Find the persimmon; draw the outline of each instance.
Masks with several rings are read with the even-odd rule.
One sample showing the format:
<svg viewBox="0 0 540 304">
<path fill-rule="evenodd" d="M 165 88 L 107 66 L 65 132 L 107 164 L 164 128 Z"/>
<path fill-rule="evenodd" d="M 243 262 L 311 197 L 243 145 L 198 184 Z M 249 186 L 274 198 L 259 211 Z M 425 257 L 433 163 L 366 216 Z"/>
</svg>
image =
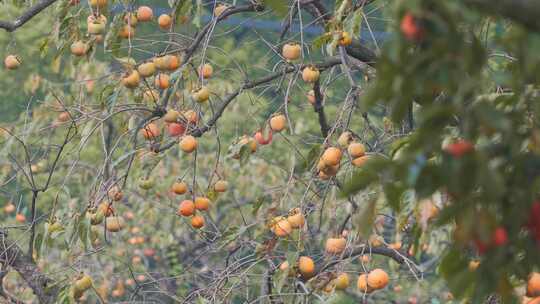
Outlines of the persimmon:
<svg viewBox="0 0 540 304">
<path fill-rule="evenodd" d="M 305 82 L 309 83 L 313 83 L 317 81 L 319 79 L 320 73 L 318 69 L 314 66 L 308 66 L 304 68 L 302 72 L 302 78 Z"/>
<path fill-rule="evenodd" d="M 301 48 L 300 44 L 292 42 L 293 43 L 287 43 L 283 45 L 282 50 L 282 55 L 286 60 L 291 61 L 299 59 L 301 55 Z"/>
<path fill-rule="evenodd" d="M 466 140 L 461 139 L 456 141 L 445 146 L 444 150 L 449 154 L 456 158 L 459 158 L 466 154 L 471 153 L 474 149 L 474 145 L 470 142 Z"/>
<path fill-rule="evenodd" d="M 142 274 L 138 275 L 137 275 L 136 279 L 138 280 L 136 281 L 142 282 L 146 281 L 146 276 Z"/>
<path fill-rule="evenodd" d="M 187 153 L 191 153 L 196 150 L 198 144 L 196 138 L 190 135 L 186 135 L 188 136 L 184 136 L 179 143 L 179 146 L 181 150 Z"/>
<path fill-rule="evenodd" d="M 15 210 L 16 212 L 16 206 L 12 203 L 11 202 L 7 203 L 4 207 L 4 212 L 9 214 L 14 212 Z"/>
<path fill-rule="evenodd" d="M 242 146 L 247 145 L 250 149 L 251 153 L 255 153 L 257 150 L 257 143 L 254 138 L 246 135 L 244 135 L 238 140 L 237 144 L 240 146 Z M 239 159 L 240 157 L 239 153 L 238 153 L 233 156 L 235 159 Z"/>
<path fill-rule="evenodd" d="M 537 297 L 533 299 L 526 303 L 529 304 L 540 304 L 540 297 Z"/>
<path fill-rule="evenodd" d="M 336 290 L 343 290 L 347 289 L 350 283 L 349 280 L 349 275 L 346 273 L 341 273 L 333 280 L 334 284 Z"/>
<path fill-rule="evenodd" d="M 135 88 L 139 85 L 140 81 L 140 76 L 138 72 L 139 71 L 134 70 L 133 71 L 126 73 L 122 79 L 122 84 L 126 87 L 131 89 Z"/>
<path fill-rule="evenodd" d="M 369 263 L 371 259 L 369 255 L 365 254 L 361 255 L 359 258 L 361 263 Z"/>
<path fill-rule="evenodd" d="M 328 238 L 325 245 L 325 249 L 327 253 L 332 254 L 338 254 L 342 253 L 345 249 L 346 245 L 346 239 L 342 237 L 337 237 L 339 238 Z"/>
<path fill-rule="evenodd" d="M 211 77 L 213 73 L 213 68 L 211 64 L 205 63 L 205 64 L 199 67 L 199 75 L 200 75 L 205 79 L 207 79 Z"/>
<path fill-rule="evenodd" d="M 113 289 L 111 293 L 111 296 L 116 298 L 121 297 L 125 294 L 125 290 L 115 289 Z"/>
<path fill-rule="evenodd" d="M 324 180 L 328 180 L 333 176 L 328 175 L 325 173 L 323 172 L 325 171 L 319 171 L 318 175 L 320 179 Z"/>
<path fill-rule="evenodd" d="M 192 97 L 196 102 L 201 103 L 205 102 L 209 99 L 210 93 L 209 89 L 205 86 L 203 86 L 196 90 L 192 93 Z"/>
<path fill-rule="evenodd" d="M 310 104 L 314 105 L 316 102 L 316 98 L 314 90 L 310 90 L 306 95 L 307 98 Z"/>
<path fill-rule="evenodd" d="M 468 265 L 468 266 L 469 271 L 474 271 L 479 267 L 480 263 L 480 261 L 476 260 L 471 260 Z"/>
<path fill-rule="evenodd" d="M 105 30 L 107 19 L 103 14 L 92 14 L 88 16 L 87 21 L 87 29 L 89 34 L 97 35 L 98 34 L 102 34 Z"/>
<path fill-rule="evenodd" d="M 24 223 L 26 220 L 26 218 L 24 214 L 20 213 L 18 213 L 17 215 L 16 213 L 15 220 L 19 223 Z"/>
<path fill-rule="evenodd" d="M 63 112 L 62 112 L 58 115 L 57 120 L 59 122 L 66 122 L 71 120 L 71 117 L 69 112 L 65 111 Z"/>
<path fill-rule="evenodd" d="M 349 146 L 353 139 L 352 133 L 348 131 L 344 131 L 346 132 L 341 133 L 337 140 L 338 144 L 341 148 L 346 148 Z"/>
<path fill-rule="evenodd" d="M 137 25 L 138 21 L 136 14 L 129 12 L 130 13 L 126 13 L 124 17 L 124 22 L 129 25 L 133 27 L 134 27 Z"/>
<path fill-rule="evenodd" d="M 169 88 L 170 84 L 169 80 L 170 78 L 168 74 L 160 73 L 155 77 L 155 81 L 154 82 L 155 86 L 163 90 Z"/>
<path fill-rule="evenodd" d="M 123 215 L 125 219 L 129 220 L 133 220 L 135 218 L 135 214 L 134 213 L 130 211 L 125 211 Z"/>
<path fill-rule="evenodd" d="M 135 34 L 135 28 L 132 26 L 125 24 L 121 29 L 118 36 L 124 39 L 128 39 L 132 38 Z"/>
<path fill-rule="evenodd" d="M 158 70 L 167 70 L 169 65 L 169 62 L 171 59 L 170 55 L 163 55 L 165 56 L 160 56 L 153 58 L 153 62 L 155 66 Z"/>
<path fill-rule="evenodd" d="M 289 269 L 289 265 L 288 261 L 284 261 L 280 264 L 279 268 L 281 271 L 285 271 Z"/>
<path fill-rule="evenodd" d="M 323 153 L 321 157 L 322 161 L 328 166 L 334 166 L 339 164 L 341 159 L 342 153 L 340 149 L 335 147 L 328 147 Z"/>
<path fill-rule="evenodd" d="M 422 40 L 424 36 L 425 31 L 416 17 L 412 13 L 408 12 L 403 16 L 400 25 L 400 29 L 405 38 L 411 41 L 417 42 Z"/>
<path fill-rule="evenodd" d="M 351 163 L 356 167 L 360 167 L 362 166 L 368 161 L 369 157 L 368 155 L 366 155 L 353 159 Z"/>
<path fill-rule="evenodd" d="M 340 168 L 340 166 L 339 164 L 332 166 L 326 165 L 322 160 L 318 163 L 323 163 L 324 165 L 319 170 L 328 176 L 335 176 L 338 172 Z"/>
<path fill-rule="evenodd" d="M 138 186 L 142 189 L 144 190 L 148 190 L 154 187 L 155 183 L 153 179 L 151 178 L 147 178 L 141 177 L 138 182 Z"/>
<path fill-rule="evenodd" d="M 73 290 L 75 295 L 81 295 L 87 290 L 91 288 L 93 284 L 92 278 L 89 275 L 85 274 L 81 274 L 78 279 L 74 282 L 73 286 Z"/>
<path fill-rule="evenodd" d="M 166 69 L 169 71 L 174 71 L 179 68 L 182 62 L 180 57 L 176 55 L 169 55 L 167 61 Z"/>
<path fill-rule="evenodd" d="M 357 283 L 357 287 L 361 292 L 366 293 L 371 293 L 373 289 L 368 285 L 368 280 L 367 282 L 368 275 L 364 273 L 358 277 Z"/>
<path fill-rule="evenodd" d="M 193 125 L 198 123 L 198 115 L 196 111 L 192 110 L 187 110 L 182 113 L 182 116 L 188 123 L 193 124 Z"/>
<path fill-rule="evenodd" d="M 114 200 L 115 201 L 120 201 L 123 197 L 123 193 L 120 188 L 116 185 L 115 185 L 108 190 L 108 196 Z"/>
<path fill-rule="evenodd" d="M 203 227 L 205 222 L 203 217 L 199 215 L 196 215 L 191 218 L 191 224 L 193 228 L 198 229 L 202 228 Z"/>
<path fill-rule="evenodd" d="M 110 216 L 112 217 L 108 217 L 105 219 L 106 229 L 110 232 L 117 232 L 121 230 L 125 227 L 125 220 L 120 216 Z"/>
<path fill-rule="evenodd" d="M 163 116 L 163 120 L 167 123 L 173 123 L 177 122 L 178 118 L 180 115 L 180 113 L 174 109 L 168 109 L 166 114 Z"/>
<path fill-rule="evenodd" d="M 355 143 L 351 143 L 348 147 L 347 150 L 349 154 L 353 159 L 356 158 L 363 156 L 365 153 L 365 147 L 363 144 L 356 142 Z"/>
<path fill-rule="evenodd" d="M 169 136 L 174 137 L 182 136 L 185 132 L 186 128 L 185 127 L 182 123 L 178 123 L 174 122 L 169 124 L 168 124 L 167 128 Z"/>
<path fill-rule="evenodd" d="M 348 32 L 344 31 L 340 33 L 340 38 L 339 36 L 338 44 L 341 46 L 350 46 L 348 45 L 352 44 L 352 38 Z"/>
<path fill-rule="evenodd" d="M 194 202 L 196 210 L 205 211 L 209 209 L 210 200 L 206 197 L 196 197 Z"/>
<path fill-rule="evenodd" d="M 149 123 L 140 130 L 140 134 L 147 140 L 152 140 L 160 136 L 161 132 L 159 128 L 156 123 L 150 122 L 152 123 Z"/>
<path fill-rule="evenodd" d="M 89 34 L 94 35 L 100 35 L 104 33 L 105 31 L 106 24 L 100 17 L 99 19 L 94 17 L 93 21 L 89 21 L 87 24 L 87 30 Z"/>
<path fill-rule="evenodd" d="M 287 120 L 284 114 L 278 114 L 276 115 L 275 115 L 271 118 L 269 123 L 272 130 L 272 131 L 276 132 L 280 132 L 285 129 L 285 128 L 287 124 Z"/>
<path fill-rule="evenodd" d="M 300 256 L 298 260 L 298 268 L 300 272 L 300 273 L 304 279 L 308 279 L 314 276 L 315 274 L 315 264 L 312 258 L 311 258 L 307 256 Z"/>
<path fill-rule="evenodd" d="M 155 256 L 156 252 L 156 250 L 152 248 L 144 248 L 143 251 L 143 255 L 147 257 L 151 257 Z"/>
<path fill-rule="evenodd" d="M 401 249 L 402 245 L 402 242 L 395 242 L 390 244 L 389 243 L 388 248 L 395 250 L 397 250 Z"/>
<path fill-rule="evenodd" d="M 284 218 L 279 218 L 281 219 L 276 219 L 274 220 L 275 222 L 272 227 L 272 231 L 276 236 L 280 237 L 284 237 L 288 235 L 292 232 L 292 227 L 290 223 Z"/>
<path fill-rule="evenodd" d="M 214 185 L 214 191 L 220 193 L 226 192 L 228 188 L 228 182 L 224 180 L 218 180 Z"/>
<path fill-rule="evenodd" d="M 180 204 L 178 209 L 177 214 L 184 216 L 190 216 L 194 214 L 195 210 L 195 205 L 193 201 L 191 200 L 183 200 Z"/>
<path fill-rule="evenodd" d="M 99 8 L 103 8 L 108 5 L 107 4 L 108 1 L 106 0 L 89 0 L 89 3 L 91 7 Z"/>
<path fill-rule="evenodd" d="M 509 240 L 508 235 L 506 228 L 502 227 L 497 227 L 494 232 L 492 237 L 492 241 L 495 246 L 503 246 L 507 244 Z"/>
<path fill-rule="evenodd" d="M 381 289 L 385 287 L 388 283 L 389 281 L 389 277 L 387 273 L 383 270 L 379 268 L 373 270 L 368 274 L 367 279 L 368 286 L 374 289 Z"/>
<path fill-rule="evenodd" d="M 19 56 L 15 55 L 9 55 L 5 57 L 4 62 L 5 67 L 10 70 L 14 70 L 18 68 L 21 64 L 22 62 Z"/>
<path fill-rule="evenodd" d="M 84 56 L 87 52 L 88 48 L 87 44 L 82 41 L 78 40 L 78 41 L 73 42 L 70 47 L 71 53 L 75 56 L 79 56 L 77 57 Z"/>
<path fill-rule="evenodd" d="M 147 77 L 153 76 L 155 74 L 156 70 L 155 64 L 152 62 L 146 62 L 141 64 L 140 64 L 137 69 L 137 70 L 140 75 L 141 76 L 146 78 Z"/>
<path fill-rule="evenodd" d="M 254 136 L 254 137 L 258 144 L 262 145 L 266 145 L 271 143 L 273 137 L 272 130 L 271 128 L 268 133 L 268 137 L 265 139 L 263 134 L 261 130 L 256 132 Z"/>
<path fill-rule="evenodd" d="M 301 208 L 294 208 L 290 213 L 287 219 L 293 229 L 297 229 L 303 227 L 305 223 L 305 218 L 300 209 Z"/>
<path fill-rule="evenodd" d="M 102 43 L 104 40 L 104 36 L 100 34 L 95 35 L 93 37 L 95 42 L 98 44 Z"/>
<path fill-rule="evenodd" d="M 136 16 L 137 16 L 138 21 L 145 22 L 151 21 L 153 17 L 153 9 L 147 6 L 140 6 L 137 10 Z"/>
<path fill-rule="evenodd" d="M 532 272 L 529 276 L 527 283 L 527 296 L 532 297 L 540 297 L 540 273 L 536 272 Z"/>
<path fill-rule="evenodd" d="M 218 3 L 214 9 L 214 15 L 215 17 L 219 17 L 225 10 L 229 8 L 229 6 L 225 4 L 220 3 L 219 5 Z"/>
<path fill-rule="evenodd" d="M 187 184 L 184 182 L 174 182 L 172 186 L 171 187 L 172 192 L 178 195 L 184 194 L 187 192 L 188 188 Z"/>
<path fill-rule="evenodd" d="M 168 30 L 171 28 L 172 22 L 172 17 L 167 14 L 163 14 L 159 16 L 158 20 L 158 24 L 160 28 L 164 30 Z"/>
</svg>

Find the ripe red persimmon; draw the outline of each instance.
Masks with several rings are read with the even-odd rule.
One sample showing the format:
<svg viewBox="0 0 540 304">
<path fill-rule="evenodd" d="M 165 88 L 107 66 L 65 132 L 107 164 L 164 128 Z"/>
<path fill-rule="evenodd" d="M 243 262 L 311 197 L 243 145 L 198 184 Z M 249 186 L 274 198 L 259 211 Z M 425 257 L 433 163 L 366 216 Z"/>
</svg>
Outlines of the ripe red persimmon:
<svg viewBox="0 0 540 304">
<path fill-rule="evenodd" d="M 459 158 L 468 153 L 473 151 L 474 149 L 474 145 L 470 142 L 466 140 L 461 139 L 453 143 L 448 144 L 445 148 L 444 150 L 451 155 L 457 158 Z"/>
<path fill-rule="evenodd" d="M 507 244 L 508 242 L 508 235 L 507 230 L 503 227 L 497 227 L 493 234 L 492 241 L 495 246 L 503 246 Z"/>
<path fill-rule="evenodd" d="M 400 29 L 405 38 L 411 41 L 415 41 L 416 42 L 421 41 L 424 37 L 424 29 L 420 23 L 419 23 L 418 19 L 409 12 L 403 16 L 400 26 Z"/>
</svg>

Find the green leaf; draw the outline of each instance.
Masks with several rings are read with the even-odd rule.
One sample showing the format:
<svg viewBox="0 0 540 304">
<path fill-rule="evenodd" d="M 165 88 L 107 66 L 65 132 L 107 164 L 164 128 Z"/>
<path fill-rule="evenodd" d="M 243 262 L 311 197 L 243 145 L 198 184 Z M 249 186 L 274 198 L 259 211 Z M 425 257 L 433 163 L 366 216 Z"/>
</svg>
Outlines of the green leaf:
<svg viewBox="0 0 540 304">
<path fill-rule="evenodd" d="M 240 149 L 240 154 L 239 152 L 240 157 L 239 159 L 241 167 L 247 163 L 252 152 L 251 151 L 251 147 L 249 147 L 249 144 L 244 144 Z"/>
<path fill-rule="evenodd" d="M 312 44 L 312 50 L 320 48 L 325 45 L 331 42 L 332 38 L 332 35 L 328 33 L 325 33 L 313 39 Z"/>
<path fill-rule="evenodd" d="M 265 6 L 267 6 L 273 10 L 275 14 L 279 16 L 280 17 L 285 17 L 287 14 L 289 9 L 288 4 L 288 2 L 283 0 L 264 0 L 263 2 Z"/>
<path fill-rule="evenodd" d="M 36 259 L 40 258 L 42 246 L 44 238 L 44 230 L 42 230 L 40 229 L 37 234 L 34 240 L 33 248 L 36 255 Z"/>
<path fill-rule="evenodd" d="M 265 196 L 258 197 L 253 203 L 252 210 L 252 214 L 255 215 L 256 215 L 258 211 L 264 202 L 269 200 L 269 198 L 266 194 Z"/>
<path fill-rule="evenodd" d="M 405 188 L 402 183 L 398 181 L 399 182 L 393 182 L 385 183 L 383 184 L 383 188 L 386 198 L 387 201 L 390 206 L 394 211 L 399 212 L 401 211 L 401 199 L 402 195 L 406 189 Z"/>
<path fill-rule="evenodd" d="M 90 219 L 89 221 L 89 219 L 85 217 L 79 222 L 78 229 L 78 233 L 79 237 L 86 251 L 87 247 L 88 249 L 89 241 Z"/>
<path fill-rule="evenodd" d="M 379 180 L 379 173 L 383 172 L 391 163 L 391 161 L 382 157 L 374 156 L 369 158 L 365 164 L 354 173 L 352 177 L 347 180 L 344 185 L 341 192 L 341 196 L 344 197 L 354 194 L 366 188 L 370 185 Z"/>
<path fill-rule="evenodd" d="M 459 250 L 455 249 L 449 251 L 442 260 L 438 270 L 443 277 L 448 281 L 448 285 L 451 291 L 456 297 L 461 298 L 468 292 L 474 289 L 475 286 L 474 273 L 469 271 L 467 267 L 468 263 L 467 259 L 462 254 Z"/>
<path fill-rule="evenodd" d="M 323 146 L 318 144 L 313 146 L 308 153 L 308 154 L 304 161 L 298 163 L 298 164 L 295 168 L 295 172 L 299 174 L 300 174 L 314 167 L 315 164 L 318 160 L 321 153 L 321 147 Z"/>
</svg>

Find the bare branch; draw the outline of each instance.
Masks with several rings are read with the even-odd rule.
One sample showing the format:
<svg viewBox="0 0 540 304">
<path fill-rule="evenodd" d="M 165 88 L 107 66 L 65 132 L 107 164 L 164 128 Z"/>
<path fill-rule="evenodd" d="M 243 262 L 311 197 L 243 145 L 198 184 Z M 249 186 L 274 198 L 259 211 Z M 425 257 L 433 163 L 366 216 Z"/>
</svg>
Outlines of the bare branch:
<svg viewBox="0 0 540 304">
<path fill-rule="evenodd" d="M 12 22 L 6 21 L 0 21 L 0 28 L 1 28 L 9 32 L 12 32 L 22 26 L 45 9 L 57 1 L 58 0 L 42 0 L 30 8 L 26 11 L 19 17 Z"/>
</svg>

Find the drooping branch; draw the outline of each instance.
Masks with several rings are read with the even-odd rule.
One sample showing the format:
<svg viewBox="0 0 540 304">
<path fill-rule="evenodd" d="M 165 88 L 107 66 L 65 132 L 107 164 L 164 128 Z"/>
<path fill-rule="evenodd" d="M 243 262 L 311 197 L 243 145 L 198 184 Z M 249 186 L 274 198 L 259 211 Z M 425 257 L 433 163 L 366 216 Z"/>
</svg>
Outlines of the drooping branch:
<svg viewBox="0 0 540 304">
<path fill-rule="evenodd" d="M 348 250 L 344 252 L 340 259 L 335 259 L 329 262 L 322 267 L 319 271 L 319 274 L 339 263 L 343 260 L 356 257 L 362 255 L 379 255 L 387 257 L 392 259 L 396 262 L 400 264 L 408 264 L 412 262 L 408 257 L 406 253 L 391 248 L 379 246 L 380 247 L 370 247 L 366 245 L 363 245 L 358 247 Z M 417 267 L 416 266 L 414 270 L 417 274 L 421 272 Z"/>
<path fill-rule="evenodd" d="M 463 3 L 470 5 L 488 13 L 500 15 L 524 26 L 530 30 L 540 32 L 540 1 L 532 0 L 463 0 Z"/>
<path fill-rule="evenodd" d="M 57 1 L 58 0 L 42 0 L 24 12 L 22 15 L 11 22 L 7 21 L 0 21 L 0 28 L 1 28 L 9 32 L 12 32 L 22 26 L 45 9 Z"/>
<path fill-rule="evenodd" d="M 0 231 L 0 263 L 10 267 L 19 273 L 19 274 L 32 290 L 38 299 L 40 303 L 46 304 L 55 302 L 59 290 L 58 286 L 54 286 L 55 282 L 41 272 L 30 256 L 26 255 L 18 245 L 8 240 L 5 232 Z"/>
</svg>

